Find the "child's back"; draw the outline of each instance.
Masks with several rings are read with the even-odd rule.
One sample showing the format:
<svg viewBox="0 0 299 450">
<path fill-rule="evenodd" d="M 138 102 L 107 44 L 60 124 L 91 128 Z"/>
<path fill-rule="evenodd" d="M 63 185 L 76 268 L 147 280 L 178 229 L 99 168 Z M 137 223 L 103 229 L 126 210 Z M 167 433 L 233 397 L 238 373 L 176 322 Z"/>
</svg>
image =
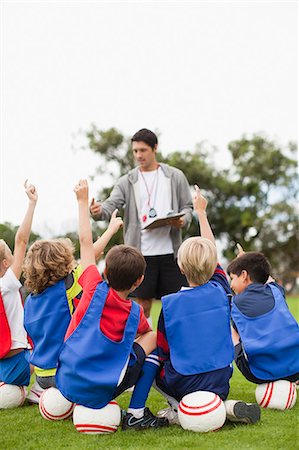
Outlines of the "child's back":
<svg viewBox="0 0 299 450">
<path fill-rule="evenodd" d="M 299 378 L 299 326 L 287 307 L 284 293 L 284 289 L 273 281 L 267 283 L 270 272 L 270 264 L 262 253 L 248 252 L 240 256 L 230 263 L 228 270 L 232 279 L 232 287 L 237 295 L 233 298 L 232 311 L 232 317 L 235 328 L 240 336 L 236 335 L 236 362 L 241 371 L 250 382 L 261 383 L 283 379 L 295 381 Z"/>
</svg>

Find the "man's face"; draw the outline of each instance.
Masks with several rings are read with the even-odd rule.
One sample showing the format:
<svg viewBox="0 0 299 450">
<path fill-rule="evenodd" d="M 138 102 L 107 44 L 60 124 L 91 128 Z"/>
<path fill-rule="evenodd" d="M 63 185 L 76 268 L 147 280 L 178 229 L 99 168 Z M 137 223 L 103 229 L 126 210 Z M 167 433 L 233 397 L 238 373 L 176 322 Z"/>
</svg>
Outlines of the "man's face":
<svg viewBox="0 0 299 450">
<path fill-rule="evenodd" d="M 157 167 L 156 155 L 157 151 L 157 146 L 153 149 L 147 144 L 145 142 L 141 141 L 133 141 L 132 146 L 134 158 L 138 165 L 141 171 L 148 171 L 155 170 Z"/>
</svg>

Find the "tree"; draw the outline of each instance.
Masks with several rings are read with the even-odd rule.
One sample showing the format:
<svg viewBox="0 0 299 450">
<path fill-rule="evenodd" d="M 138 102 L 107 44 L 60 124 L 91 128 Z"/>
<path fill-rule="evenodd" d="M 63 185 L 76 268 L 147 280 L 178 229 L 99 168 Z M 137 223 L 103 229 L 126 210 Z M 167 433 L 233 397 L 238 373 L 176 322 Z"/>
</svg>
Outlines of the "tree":
<svg viewBox="0 0 299 450">
<path fill-rule="evenodd" d="M 15 235 L 19 227 L 20 226 L 15 226 L 8 222 L 5 222 L 0 224 L 0 238 L 4 240 L 13 252 L 14 248 Z M 30 233 L 29 241 L 29 245 L 31 245 L 35 240 L 40 239 L 39 235 L 33 232 Z"/>
<path fill-rule="evenodd" d="M 179 168 L 185 173 L 190 185 L 198 184 L 204 191 L 209 200 L 209 217 L 216 236 L 220 239 L 224 247 L 224 256 L 229 259 L 233 259 L 237 241 L 247 250 L 262 250 L 272 263 L 275 275 L 285 282 L 294 284 L 297 274 L 294 268 L 298 266 L 298 245 L 296 207 L 296 198 L 298 191 L 296 171 L 296 144 L 290 143 L 284 148 L 259 133 L 250 137 L 244 136 L 228 144 L 231 162 L 228 168 L 217 168 L 213 161 L 213 154 L 218 151 L 214 147 L 209 148 L 203 143 L 196 145 L 195 149 L 182 152 L 178 150 L 163 158 L 160 154 L 159 160 Z M 130 140 L 114 127 L 102 132 L 93 124 L 86 134 L 88 142 L 87 148 L 100 155 L 101 161 L 97 173 L 110 173 L 113 181 L 111 186 L 105 186 L 99 194 L 101 198 L 106 198 L 118 178 L 134 166 Z M 197 235 L 197 226 L 195 221 L 184 236 Z"/>
</svg>

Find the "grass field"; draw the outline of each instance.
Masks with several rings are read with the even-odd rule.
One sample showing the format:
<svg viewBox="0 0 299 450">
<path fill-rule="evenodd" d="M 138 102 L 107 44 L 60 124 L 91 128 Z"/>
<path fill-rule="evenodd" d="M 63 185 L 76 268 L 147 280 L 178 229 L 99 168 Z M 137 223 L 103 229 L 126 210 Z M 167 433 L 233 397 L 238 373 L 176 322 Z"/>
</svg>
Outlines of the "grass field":
<svg viewBox="0 0 299 450">
<path fill-rule="evenodd" d="M 94 435 L 80 435 L 75 429 L 71 420 L 59 422 L 49 422 L 41 418 L 37 406 L 26 405 L 21 408 L 0 411 L 0 450 L 13 449 L 81 449 L 135 449 L 189 449 L 216 450 L 235 449 L 292 450 L 299 449 L 299 399 L 294 408 L 288 411 L 263 410 L 261 421 L 254 425 L 233 424 L 227 423 L 220 431 L 203 434 L 187 432 L 177 426 L 172 426 L 166 429 L 140 432 L 120 432 L 108 436 Z M 236 399 L 241 399 L 248 402 L 255 402 L 254 396 L 255 386 L 244 379 L 236 369 L 232 378 L 229 398 Z M 153 413 L 166 406 L 164 399 L 152 389 L 148 401 L 148 405 Z M 299 320 L 299 298 L 291 298 L 288 302 L 294 316 Z M 122 408 L 127 408 L 131 394 L 125 393 L 117 399 Z M 154 307 L 154 323 L 157 322 L 160 304 L 156 303 Z"/>
</svg>

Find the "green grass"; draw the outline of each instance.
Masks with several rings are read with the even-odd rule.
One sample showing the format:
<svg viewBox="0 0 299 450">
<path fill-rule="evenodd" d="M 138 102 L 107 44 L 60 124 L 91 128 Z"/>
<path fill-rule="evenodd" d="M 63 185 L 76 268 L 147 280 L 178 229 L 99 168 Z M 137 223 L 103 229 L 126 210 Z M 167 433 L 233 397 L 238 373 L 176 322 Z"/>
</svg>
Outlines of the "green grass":
<svg viewBox="0 0 299 450">
<path fill-rule="evenodd" d="M 41 417 L 38 411 L 38 407 L 26 405 L 21 408 L 0 411 L 0 449 L 32 449 L 47 450 L 68 448 L 69 449 L 135 449 L 183 449 L 220 450 L 233 449 L 242 450 L 248 449 L 253 450 L 258 449 L 293 450 L 298 449 L 299 435 L 299 399 L 294 408 L 288 411 L 263 410 L 261 421 L 254 425 L 233 424 L 227 423 L 220 431 L 205 434 L 186 432 L 178 426 L 172 426 L 167 429 L 141 432 L 118 432 L 112 435 L 105 436 L 97 435 L 80 435 L 75 429 L 71 420 L 59 422 L 48 422 Z M 254 402 L 255 385 L 246 381 L 236 369 L 232 378 L 229 398 L 240 399 L 249 402 Z M 154 413 L 166 405 L 164 399 L 152 388 L 148 401 L 148 405 Z M 298 321 L 299 315 L 299 298 L 290 298 L 289 304 L 291 310 Z M 120 406 L 126 408 L 129 402 L 130 394 L 124 392 L 118 399 Z M 160 306 L 158 301 L 154 306 L 153 317 L 156 324 Z"/>
</svg>

